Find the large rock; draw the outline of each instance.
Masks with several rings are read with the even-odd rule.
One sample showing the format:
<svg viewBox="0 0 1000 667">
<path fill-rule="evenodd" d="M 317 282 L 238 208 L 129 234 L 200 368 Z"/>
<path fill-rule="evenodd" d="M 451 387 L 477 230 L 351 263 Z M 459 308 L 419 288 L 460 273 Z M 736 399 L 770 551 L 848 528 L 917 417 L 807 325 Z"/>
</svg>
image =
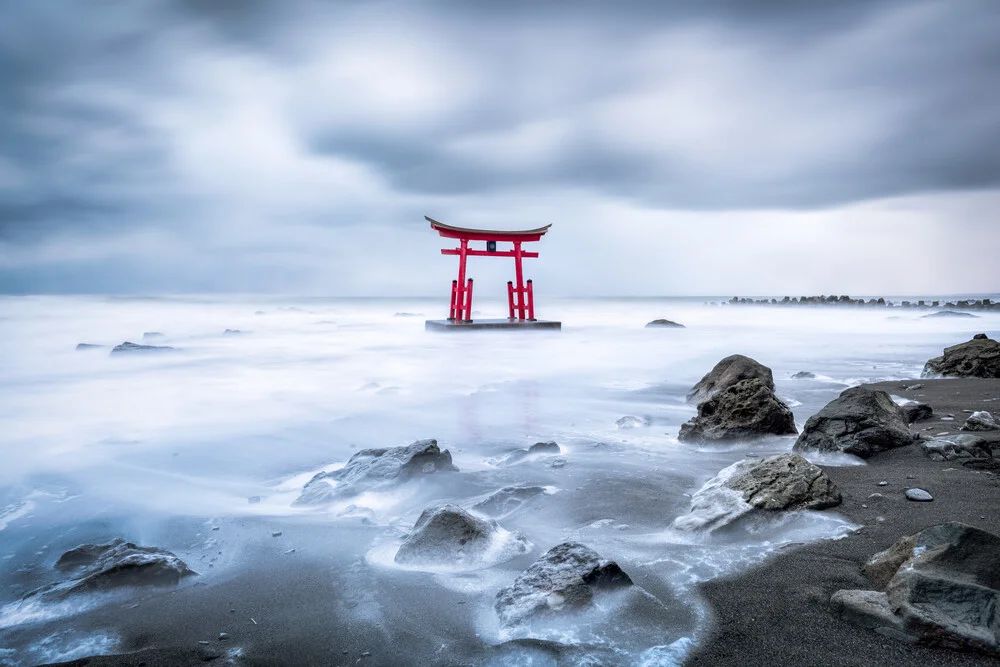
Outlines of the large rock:
<svg viewBox="0 0 1000 667">
<path fill-rule="evenodd" d="M 943 356 L 934 358 L 926 362 L 922 376 L 927 377 L 941 376 L 962 377 L 1000 378 L 1000 342 L 989 338 L 984 334 L 976 334 L 972 340 L 945 349 Z"/>
<path fill-rule="evenodd" d="M 693 495 L 691 513 L 677 518 L 672 525 L 677 529 L 714 531 L 755 513 L 829 508 L 839 505 L 842 500 L 840 491 L 823 471 L 800 456 L 793 454 L 781 454 L 758 460 L 742 460 L 724 469 Z"/>
<path fill-rule="evenodd" d="M 466 567 L 485 564 L 491 551 L 495 552 L 506 546 L 502 555 L 497 553 L 491 554 L 503 560 L 527 551 L 530 544 L 521 536 L 512 536 L 499 528 L 495 521 L 482 519 L 474 516 L 456 505 L 444 504 L 423 510 L 412 531 L 400 547 L 394 559 L 397 563 L 415 565 L 453 565 Z M 490 559 L 491 564 L 498 559 Z"/>
<path fill-rule="evenodd" d="M 479 502 L 472 506 L 473 510 L 484 515 L 492 517 L 500 517 L 508 515 L 515 511 L 531 500 L 547 493 L 546 487 L 538 486 L 507 486 L 498 490 Z"/>
<path fill-rule="evenodd" d="M 903 538 L 887 550 L 874 555 L 863 567 L 863 571 L 875 587 L 886 591 L 838 591 L 832 600 L 835 608 L 845 617 L 868 627 L 889 629 L 885 634 L 920 643 L 960 649 L 971 649 L 1000 656 L 1000 537 L 965 524 L 954 522 L 930 527 L 914 535 Z"/>
<path fill-rule="evenodd" d="M 930 440 L 920 440 L 917 445 L 927 457 L 935 461 L 942 461 L 960 459 L 986 459 L 992 457 L 991 450 L 988 444 L 983 438 L 967 434 L 938 436 Z"/>
<path fill-rule="evenodd" d="M 909 444 L 913 441 L 906 418 L 901 410 L 886 392 L 860 386 L 847 389 L 813 416 L 808 419 L 801 434 L 793 447 L 794 451 L 816 450 L 847 453 L 867 458 L 879 452 Z"/>
<path fill-rule="evenodd" d="M 516 578 L 511 585 L 500 590 L 496 596 L 495 609 L 503 625 L 514 625 L 536 616 L 542 616 L 585 607 L 592 603 L 595 591 L 632 586 L 631 578 L 613 561 L 604 559 L 593 550 L 579 543 L 567 542 L 552 548 Z"/>
<path fill-rule="evenodd" d="M 435 473 L 457 471 L 448 450 L 440 450 L 435 439 L 416 441 L 407 446 L 361 450 L 352 456 L 342 469 L 317 474 L 305 485 L 299 498 L 295 501 L 295 505 L 312 505 L 325 503 L 340 497 L 352 496 L 367 490 L 383 488 Z"/>
<path fill-rule="evenodd" d="M 176 348 L 168 346 L 163 346 L 136 344 L 127 341 L 114 347 L 111 352 L 112 355 L 130 354 L 137 353 L 153 353 L 175 351 Z"/>
<path fill-rule="evenodd" d="M 773 394 L 773 385 L 769 387 L 764 381 L 758 378 L 741 381 L 724 389 L 698 405 L 698 414 L 688 422 L 682 425 L 678 437 L 680 441 L 689 442 L 731 440 L 753 438 L 769 435 L 789 435 L 797 433 L 792 410 Z"/>
<path fill-rule="evenodd" d="M 971 414 L 961 428 L 964 431 L 991 431 L 1000 430 L 1000 425 L 991 413 L 986 411 L 978 411 Z"/>
<path fill-rule="evenodd" d="M 104 590 L 127 586 L 170 586 L 178 584 L 185 577 L 197 574 L 172 552 L 153 547 L 141 547 L 119 538 L 107 544 L 85 544 L 64 553 L 56 563 L 56 569 L 71 576 L 66 581 L 54 583 L 29 593 L 26 597 L 38 596 L 60 598 L 74 593 Z"/>
<path fill-rule="evenodd" d="M 772 370 L 751 358 L 737 354 L 724 358 L 690 390 L 687 396 L 688 402 L 702 402 L 709 398 L 716 393 L 747 379 L 760 379 L 773 393 L 774 385 Z"/>
</svg>

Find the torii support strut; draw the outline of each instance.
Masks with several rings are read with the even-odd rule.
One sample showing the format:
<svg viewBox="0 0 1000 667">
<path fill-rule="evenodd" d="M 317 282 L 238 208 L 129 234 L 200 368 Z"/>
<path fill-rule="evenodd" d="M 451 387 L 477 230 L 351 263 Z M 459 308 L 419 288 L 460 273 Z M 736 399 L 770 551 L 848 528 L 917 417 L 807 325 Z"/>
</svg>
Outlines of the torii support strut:
<svg viewBox="0 0 1000 667">
<path fill-rule="evenodd" d="M 440 250 L 443 255 L 459 255 L 458 280 L 453 280 L 448 322 L 471 322 L 473 280 L 466 277 L 466 264 L 468 256 L 513 257 L 515 261 L 515 275 L 516 283 L 508 281 L 508 298 L 509 320 L 535 322 L 532 280 L 524 281 L 522 258 L 537 258 L 539 253 L 522 250 L 522 243 L 539 241 L 552 225 L 529 230 L 511 231 L 473 229 L 450 226 L 425 216 L 431 227 L 443 237 L 459 240 L 459 248 Z M 486 249 L 475 249 L 468 247 L 471 241 L 486 241 Z M 497 250 L 497 242 L 512 243 L 513 247 L 509 250 Z"/>
</svg>

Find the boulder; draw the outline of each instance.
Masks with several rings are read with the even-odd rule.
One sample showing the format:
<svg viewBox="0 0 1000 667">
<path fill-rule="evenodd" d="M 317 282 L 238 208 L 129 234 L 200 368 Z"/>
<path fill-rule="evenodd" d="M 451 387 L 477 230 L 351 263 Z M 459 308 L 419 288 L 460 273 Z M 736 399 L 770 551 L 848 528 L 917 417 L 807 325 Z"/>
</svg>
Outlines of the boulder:
<svg viewBox="0 0 1000 667">
<path fill-rule="evenodd" d="M 1000 430 L 1000 425 L 989 411 L 976 411 L 971 414 L 961 428 L 964 431 L 991 431 Z"/>
<path fill-rule="evenodd" d="M 685 328 L 685 325 L 666 319 L 656 319 L 646 324 L 646 328 Z"/>
<path fill-rule="evenodd" d="M 630 415 L 619 418 L 615 423 L 619 429 L 626 430 L 634 428 L 650 426 L 651 420 L 647 417 L 634 416 Z"/>
<path fill-rule="evenodd" d="M 810 371 L 800 371 L 791 375 L 791 379 L 816 379 L 816 374 Z"/>
<path fill-rule="evenodd" d="M 887 627 L 893 631 L 882 633 L 923 644 L 952 648 L 977 650 L 1000 657 L 1000 537 L 965 524 L 953 522 L 929 527 L 914 535 L 903 538 L 887 550 L 876 554 L 861 569 L 875 587 L 886 592 L 838 591 L 831 600 L 842 616 L 869 627 Z"/>
<path fill-rule="evenodd" d="M 111 352 L 112 355 L 128 354 L 133 353 L 151 353 L 172 351 L 177 349 L 169 346 L 160 346 L 136 344 L 127 341 L 114 347 Z"/>
<path fill-rule="evenodd" d="M 552 441 L 535 443 L 528 448 L 516 450 L 501 460 L 502 465 L 511 465 L 538 456 L 554 456 L 561 453 L 561 448 L 556 442 Z"/>
<path fill-rule="evenodd" d="M 58 571 L 71 575 L 69 579 L 49 585 L 31 592 L 26 597 L 39 596 L 61 598 L 75 593 L 99 591 L 127 586 L 170 586 L 178 584 L 183 578 L 197 574 L 173 553 L 154 547 L 141 547 L 120 538 L 106 544 L 85 544 L 64 553 L 54 566 Z"/>
<path fill-rule="evenodd" d="M 989 338 L 984 334 L 977 334 L 970 341 L 946 348 L 943 355 L 929 360 L 925 365 L 922 376 L 927 377 L 941 376 L 960 377 L 1000 378 L 1000 342 Z"/>
<path fill-rule="evenodd" d="M 492 517 L 502 517 L 512 513 L 531 500 L 546 493 L 546 489 L 541 486 L 507 486 L 498 490 L 474 505 L 471 509 L 481 514 Z"/>
<path fill-rule="evenodd" d="M 774 389 L 773 375 L 771 369 L 748 357 L 737 354 L 724 358 L 690 390 L 687 396 L 688 402 L 702 402 L 709 398 L 716 393 L 747 379 L 760 379 L 773 393 Z"/>
<path fill-rule="evenodd" d="M 515 625 L 533 617 L 549 615 L 589 606 L 592 602 L 596 591 L 622 588 L 632 586 L 631 578 L 614 562 L 603 558 L 593 550 L 579 543 L 567 542 L 552 548 L 516 578 L 514 582 L 498 592 L 495 603 L 495 609 L 503 625 Z"/>
<path fill-rule="evenodd" d="M 677 529 L 714 531 L 752 514 L 811 509 L 825 509 L 839 505 L 842 500 L 840 491 L 820 468 L 795 454 L 781 454 L 761 459 L 740 461 L 724 469 L 693 495 L 691 513 L 677 518 L 672 525 Z"/>
<path fill-rule="evenodd" d="M 741 381 L 724 389 L 697 406 L 698 414 L 688 422 L 682 425 L 678 437 L 683 442 L 735 440 L 760 437 L 767 435 L 791 435 L 797 433 L 792 410 L 773 394 L 773 385 L 769 386 L 758 377 Z"/>
<path fill-rule="evenodd" d="M 917 445 L 927 457 L 935 461 L 942 461 L 960 459 L 986 459 L 991 457 L 991 450 L 988 444 L 983 438 L 966 434 L 938 436 L 930 440 L 920 440 Z"/>
<path fill-rule="evenodd" d="M 429 439 L 417 441 L 407 446 L 361 450 L 354 454 L 342 469 L 317 474 L 305 485 L 301 494 L 294 504 L 299 505 L 313 505 L 329 502 L 339 497 L 347 497 L 369 490 L 383 488 L 435 473 L 458 471 L 448 450 L 440 450 L 436 440 Z"/>
<path fill-rule="evenodd" d="M 860 386 L 847 389 L 808 420 L 792 451 L 806 451 L 810 450 L 842 452 L 867 458 L 879 452 L 913 443 L 906 419 L 902 411 L 886 392 Z"/>
<path fill-rule="evenodd" d="M 921 316 L 923 318 L 977 318 L 978 316 L 971 313 L 948 310 L 943 310 Z"/>
<path fill-rule="evenodd" d="M 510 534 L 501 530 L 495 521 L 478 518 L 456 505 L 445 504 L 426 509 L 422 512 L 409 536 L 402 543 L 394 559 L 396 563 L 412 565 L 438 565 L 473 566 L 488 564 L 487 558 Z M 508 543 L 508 548 L 505 552 L 507 559 L 528 550 L 529 544 L 523 537 L 517 536 Z"/>
<path fill-rule="evenodd" d="M 904 416 L 908 424 L 929 419 L 933 416 L 933 409 L 928 404 L 920 403 L 912 403 L 900 406 Z"/>
</svg>

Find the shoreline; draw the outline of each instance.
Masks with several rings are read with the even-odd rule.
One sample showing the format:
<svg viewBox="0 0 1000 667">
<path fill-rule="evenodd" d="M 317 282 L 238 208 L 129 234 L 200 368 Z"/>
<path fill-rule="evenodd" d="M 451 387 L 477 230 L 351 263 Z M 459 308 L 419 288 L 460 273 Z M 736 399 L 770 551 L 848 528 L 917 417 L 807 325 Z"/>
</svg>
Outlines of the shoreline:
<svg viewBox="0 0 1000 667">
<path fill-rule="evenodd" d="M 1000 665 L 1000 659 L 981 654 L 907 644 L 837 618 L 831 610 L 829 597 L 839 589 L 872 589 L 859 567 L 872 555 L 893 545 L 898 539 L 935 524 L 956 520 L 1000 535 L 1000 471 L 966 469 L 960 461 L 933 462 L 911 445 L 875 455 L 863 466 L 820 466 L 841 490 L 844 503 L 827 511 L 837 513 L 863 527 L 843 538 L 795 546 L 738 575 L 700 584 L 699 591 L 714 617 L 713 626 L 686 661 L 687 665 L 746 665 L 750 664 L 830 666 L 939 665 Z M 929 434 L 958 432 L 964 410 L 1000 406 L 1000 388 L 1000 380 L 946 379 L 920 381 L 924 388 L 907 392 L 902 389 L 915 381 L 892 381 L 866 385 L 931 404 L 936 414 L 929 421 L 912 423 L 910 431 Z M 904 499 L 905 488 L 920 487 L 932 493 L 934 501 L 920 504 Z M 1000 432 L 975 433 L 990 442 L 994 455 L 1000 455 Z M 955 422 L 939 421 L 947 413 L 955 414 Z M 873 493 L 883 494 L 883 498 L 868 499 Z"/>
</svg>

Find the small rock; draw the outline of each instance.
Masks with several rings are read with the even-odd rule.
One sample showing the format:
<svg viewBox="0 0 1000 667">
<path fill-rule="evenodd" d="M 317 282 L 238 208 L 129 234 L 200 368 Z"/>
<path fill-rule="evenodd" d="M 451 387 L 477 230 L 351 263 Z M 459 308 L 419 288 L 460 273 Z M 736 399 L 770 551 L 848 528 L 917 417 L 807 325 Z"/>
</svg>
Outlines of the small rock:
<svg viewBox="0 0 1000 667">
<path fill-rule="evenodd" d="M 649 418 L 645 417 L 635 416 L 623 416 L 616 421 L 616 426 L 620 429 L 624 430 L 641 427 L 649 426 L 650 422 Z"/>
<path fill-rule="evenodd" d="M 665 319 L 656 319 L 646 324 L 646 328 L 685 328 L 684 325 L 680 324 L 676 322 Z"/>
<path fill-rule="evenodd" d="M 220 529 L 220 527 L 218 526 L 214 526 L 213 528 L 212 526 L 212 531 L 219 531 Z"/>
<path fill-rule="evenodd" d="M 816 374 L 812 372 L 808 371 L 799 371 L 790 376 L 793 379 L 816 379 Z"/>
<path fill-rule="evenodd" d="M 199 645 L 209 645 L 210 642 L 206 640 L 202 640 L 198 641 Z"/>
<path fill-rule="evenodd" d="M 1000 426 L 992 414 L 986 411 L 978 411 L 971 414 L 961 428 L 964 431 L 989 431 L 1000 430 Z"/>
<path fill-rule="evenodd" d="M 247 499 L 249 504 L 259 504 L 261 501 L 261 496 L 257 495 L 259 496 L 252 496 Z"/>
<path fill-rule="evenodd" d="M 923 388 L 925 386 L 922 384 L 917 384 L 906 386 L 905 385 L 904 390 L 909 391 L 915 391 Z"/>
<path fill-rule="evenodd" d="M 218 635 L 218 639 L 221 641 L 227 640 L 230 638 L 229 637 L 228 633 L 224 632 L 220 632 Z"/>
<path fill-rule="evenodd" d="M 879 483 L 878 481 L 878 486 L 883 486 L 883 487 L 888 485 L 888 482 L 886 481 L 880 481 Z"/>
<path fill-rule="evenodd" d="M 145 345 L 137 344 L 126 341 L 121 344 L 114 347 L 111 352 L 112 355 L 118 355 L 132 353 L 150 353 L 174 351 L 177 349 L 169 346 L 163 346 Z"/>
<path fill-rule="evenodd" d="M 954 421 L 954 417 L 948 416 L 940 418 L 940 421 L 951 422 L 949 421 Z"/>
<path fill-rule="evenodd" d="M 918 502 L 928 502 L 933 500 L 933 496 L 925 490 L 917 488 L 906 489 L 905 495 L 908 500 Z"/>
<path fill-rule="evenodd" d="M 272 532 L 272 537 L 279 537 L 283 535 L 282 531 L 276 531 Z"/>
</svg>

